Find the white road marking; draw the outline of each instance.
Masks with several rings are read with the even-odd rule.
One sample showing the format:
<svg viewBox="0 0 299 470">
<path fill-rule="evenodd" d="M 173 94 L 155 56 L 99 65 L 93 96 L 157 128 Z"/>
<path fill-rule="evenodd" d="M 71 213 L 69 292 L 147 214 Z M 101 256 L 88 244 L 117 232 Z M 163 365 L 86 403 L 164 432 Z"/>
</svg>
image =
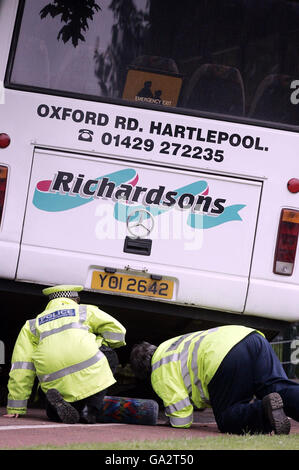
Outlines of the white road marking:
<svg viewBox="0 0 299 470">
<path fill-rule="evenodd" d="M 58 423 L 56 424 L 35 425 L 31 425 L 1 426 L 0 424 L 0 431 L 4 430 L 8 430 L 29 429 L 44 429 L 55 428 L 70 427 L 74 428 L 75 427 L 84 427 L 88 428 L 97 427 L 114 426 L 125 425 L 124 423 L 110 423 L 88 424 L 68 424 Z"/>
</svg>

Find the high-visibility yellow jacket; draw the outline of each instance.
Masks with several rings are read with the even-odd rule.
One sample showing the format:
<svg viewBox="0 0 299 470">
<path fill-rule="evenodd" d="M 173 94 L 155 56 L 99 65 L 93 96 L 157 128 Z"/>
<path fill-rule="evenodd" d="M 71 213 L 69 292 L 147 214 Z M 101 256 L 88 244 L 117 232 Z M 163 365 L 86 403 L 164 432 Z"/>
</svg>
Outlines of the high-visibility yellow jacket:
<svg viewBox="0 0 299 470">
<path fill-rule="evenodd" d="M 184 335 L 163 342 L 156 350 L 152 359 L 152 369 L 151 380 L 153 389 L 163 401 L 165 408 L 165 413 L 170 419 L 170 424 L 175 427 L 190 427 L 193 421 L 193 404 L 198 408 L 210 407 L 208 385 L 216 372 L 223 359 L 234 346 L 255 330 L 240 326 L 230 325 Z"/>
<path fill-rule="evenodd" d="M 106 357 L 99 349 L 102 344 L 114 348 L 125 345 L 125 328 L 115 319 L 95 306 L 79 304 L 68 298 L 59 298 L 49 302 L 45 310 L 34 319 L 27 321 L 20 332 L 13 351 L 11 371 L 9 375 L 7 411 L 11 414 L 25 414 L 27 410 L 27 401 L 30 396 L 36 375 L 42 390 L 46 393 L 48 389 L 53 388 L 57 389 L 66 401 L 71 402 L 85 398 L 107 388 L 115 382 Z"/>
</svg>

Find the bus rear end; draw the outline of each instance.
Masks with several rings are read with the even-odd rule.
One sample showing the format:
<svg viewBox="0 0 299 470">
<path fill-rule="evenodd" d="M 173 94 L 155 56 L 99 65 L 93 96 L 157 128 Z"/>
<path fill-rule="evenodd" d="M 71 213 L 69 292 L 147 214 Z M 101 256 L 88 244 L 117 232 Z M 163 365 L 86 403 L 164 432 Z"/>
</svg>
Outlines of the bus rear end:
<svg viewBox="0 0 299 470">
<path fill-rule="evenodd" d="M 82 2 L 84 8 L 64 2 L 2 0 L 0 7 L 1 77 L 4 84 L 0 109 L 0 191 L 1 217 L 0 240 L 1 259 L 0 274 L 2 280 L 24 285 L 81 284 L 100 301 L 123 307 L 136 303 L 135 309 L 183 315 L 194 319 L 271 326 L 298 320 L 299 273 L 297 247 L 299 221 L 298 126 L 299 76 L 297 50 L 299 13 L 299 3 L 280 1 L 242 2 L 188 1 L 183 11 L 179 2 L 153 0 Z"/>
</svg>

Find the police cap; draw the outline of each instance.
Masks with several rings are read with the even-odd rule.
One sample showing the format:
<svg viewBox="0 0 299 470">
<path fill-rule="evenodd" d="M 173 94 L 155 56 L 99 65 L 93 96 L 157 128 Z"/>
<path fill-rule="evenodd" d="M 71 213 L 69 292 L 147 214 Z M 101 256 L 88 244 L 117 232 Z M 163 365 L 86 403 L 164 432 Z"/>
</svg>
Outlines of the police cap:
<svg viewBox="0 0 299 470">
<path fill-rule="evenodd" d="M 79 293 L 82 289 L 83 291 L 83 286 L 77 285 L 58 285 L 50 287 L 49 287 L 42 290 L 43 294 L 49 296 L 49 299 L 52 300 L 56 298 L 66 297 L 69 298 L 75 298 L 79 296 L 78 291 Z"/>
</svg>

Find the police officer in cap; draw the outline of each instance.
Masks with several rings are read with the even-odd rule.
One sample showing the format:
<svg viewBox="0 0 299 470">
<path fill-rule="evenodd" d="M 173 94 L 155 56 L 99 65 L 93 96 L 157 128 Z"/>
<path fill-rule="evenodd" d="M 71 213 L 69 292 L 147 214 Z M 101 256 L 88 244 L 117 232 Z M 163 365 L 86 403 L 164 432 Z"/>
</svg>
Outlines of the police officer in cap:
<svg viewBox="0 0 299 470">
<path fill-rule="evenodd" d="M 26 413 L 28 402 L 36 376 L 42 390 L 46 395 L 46 409 L 49 419 L 70 424 L 79 422 L 90 423 L 95 423 L 108 387 L 116 382 L 112 372 L 117 364 L 117 358 L 114 349 L 125 345 L 125 329 L 121 323 L 97 307 L 92 305 L 79 304 L 80 300 L 79 293 L 84 287 L 69 285 L 59 285 L 44 289 L 43 294 L 49 296 L 49 302 L 43 312 L 33 319 L 26 321 L 17 338 L 12 357 L 12 363 L 8 385 L 7 417 L 17 417 Z"/>
</svg>

